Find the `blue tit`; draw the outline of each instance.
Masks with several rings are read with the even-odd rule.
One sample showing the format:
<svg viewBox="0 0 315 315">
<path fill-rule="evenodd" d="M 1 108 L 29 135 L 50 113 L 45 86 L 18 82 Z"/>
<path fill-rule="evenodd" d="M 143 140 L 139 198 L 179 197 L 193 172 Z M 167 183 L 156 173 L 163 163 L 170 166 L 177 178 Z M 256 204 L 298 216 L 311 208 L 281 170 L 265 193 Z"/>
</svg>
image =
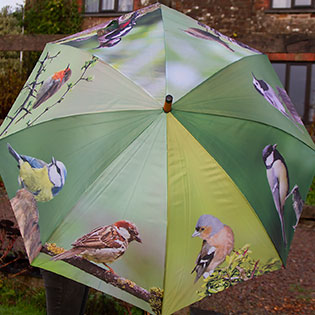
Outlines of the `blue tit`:
<svg viewBox="0 0 315 315">
<path fill-rule="evenodd" d="M 20 170 L 19 175 L 19 182 L 22 187 L 25 188 L 32 193 L 37 201 L 44 202 L 51 200 L 55 196 L 60 192 L 64 185 L 67 174 L 66 168 L 62 162 L 58 161 L 53 157 L 51 163 L 48 164 L 41 160 L 28 156 L 18 154 L 8 143 L 7 145 L 9 152 L 15 159 L 18 162 L 18 166 Z"/>
<path fill-rule="evenodd" d="M 285 232 L 284 211 L 284 207 L 285 203 L 289 190 L 289 181 L 288 170 L 284 159 L 276 148 L 277 144 L 272 145 L 268 144 L 263 150 L 263 160 L 266 168 L 266 172 L 269 185 L 271 190 L 274 203 L 280 219 L 283 240 L 285 247 L 287 244 L 286 234 Z"/>
<path fill-rule="evenodd" d="M 192 272 L 192 274 L 195 270 L 197 274 L 195 280 L 195 284 L 202 275 L 205 278 L 212 274 L 216 267 L 225 261 L 226 256 L 230 255 L 230 254 L 234 247 L 234 235 L 232 230 L 229 226 L 224 224 L 217 218 L 211 215 L 202 215 L 198 220 L 195 228 L 195 232 L 192 234 L 192 237 L 200 237 L 203 241 L 200 253 L 199 253 L 196 261 L 196 265 Z"/>
</svg>

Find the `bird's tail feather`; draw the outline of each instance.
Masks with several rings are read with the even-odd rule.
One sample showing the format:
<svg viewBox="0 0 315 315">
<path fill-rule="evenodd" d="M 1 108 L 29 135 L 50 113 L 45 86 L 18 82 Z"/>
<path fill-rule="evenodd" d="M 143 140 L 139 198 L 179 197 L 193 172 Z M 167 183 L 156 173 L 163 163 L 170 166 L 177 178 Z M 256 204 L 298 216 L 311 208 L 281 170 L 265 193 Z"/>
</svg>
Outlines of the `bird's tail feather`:
<svg viewBox="0 0 315 315">
<path fill-rule="evenodd" d="M 9 143 L 7 143 L 7 147 L 10 154 L 14 157 L 17 162 L 20 162 L 18 161 L 22 159 L 21 158 L 19 154 L 15 151 Z"/>
<path fill-rule="evenodd" d="M 285 227 L 283 219 L 280 218 L 281 223 L 281 227 L 283 240 L 285 247 L 287 244 L 287 240 L 285 231 Z"/>
<path fill-rule="evenodd" d="M 80 254 L 82 251 L 81 249 L 75 248 L 64 252 L 52 257 L 51 260 L 55 261 L 60 260 L 71 258 L 75 256 Z"/>
</svg>

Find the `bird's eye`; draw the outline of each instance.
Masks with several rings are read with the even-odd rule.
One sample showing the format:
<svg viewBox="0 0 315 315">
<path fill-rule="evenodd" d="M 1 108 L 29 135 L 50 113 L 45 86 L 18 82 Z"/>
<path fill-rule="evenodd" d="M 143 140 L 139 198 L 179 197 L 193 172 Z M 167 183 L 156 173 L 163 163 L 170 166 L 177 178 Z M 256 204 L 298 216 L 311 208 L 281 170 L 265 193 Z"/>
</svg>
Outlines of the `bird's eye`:
<svg viewBox="0 0 315 315">
<path fill-rule="evenodd" d="M 203 231 L 205 229 L 203 227 L 199 230 Z"/>
</svg>

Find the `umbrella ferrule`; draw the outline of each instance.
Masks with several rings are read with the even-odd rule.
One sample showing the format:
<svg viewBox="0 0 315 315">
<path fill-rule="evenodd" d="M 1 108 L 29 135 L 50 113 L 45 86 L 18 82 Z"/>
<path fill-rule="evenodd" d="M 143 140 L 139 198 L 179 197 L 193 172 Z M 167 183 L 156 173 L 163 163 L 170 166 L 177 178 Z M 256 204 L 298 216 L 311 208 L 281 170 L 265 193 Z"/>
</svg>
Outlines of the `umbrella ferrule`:
<svg viewBox="0 0 315 315">
<path fill-rule="evenodd" d="M 172 108 L 172 104 L 173 98 L 171 95 L 167 95 L 165 98 L 165 101 L 163 109 L 165 113 L 166 113 L 170 112 Z"/>
</svg>

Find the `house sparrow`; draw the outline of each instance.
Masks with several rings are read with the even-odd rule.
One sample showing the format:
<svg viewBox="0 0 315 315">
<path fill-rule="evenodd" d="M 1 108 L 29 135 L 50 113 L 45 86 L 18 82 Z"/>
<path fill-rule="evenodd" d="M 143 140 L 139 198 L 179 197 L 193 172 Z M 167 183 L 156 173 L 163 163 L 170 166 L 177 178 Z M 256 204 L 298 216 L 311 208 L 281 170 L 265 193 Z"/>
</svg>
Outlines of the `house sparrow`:
<svg viewBox="0 0 315 315">
<path fill-rule="evenodd" d="M 192 272 L 192 274 L 195 270 L 197 274 L 195 280 L 195 284 L 201 276 L 202 274 L 205 279 L 212 274 L 215 268 L 221 264 L 225 260 L 226 256 L 230 254 L 234 247 L 234 235 L 232 229 L 228 226 L 224 224 L 217 218 L 211 215 L 202 215 L 199 219 L 196 225 L 195 230 L 192 236 L 195 237 L 200 237 L 203 241 L 201 249 L 196 261 L 196 265 Z"/>
<path fill-rule="evenodd" d="M 130 242 L 134 240 L 142 244 L 137 227 L 129 221 L 121 220 L 113 224 L 97 228 L 78 239 L 72 244 L 73 248 L 53 257 L 52 260 L 61 260 L 70 258 L 79 255 L 88 260 L 98 263 L 103 263 L 112 272 L 114 272 L 112 268 L 107 265 L 107 263 L 112 263 L 124 254 Z"/>
</svg>

